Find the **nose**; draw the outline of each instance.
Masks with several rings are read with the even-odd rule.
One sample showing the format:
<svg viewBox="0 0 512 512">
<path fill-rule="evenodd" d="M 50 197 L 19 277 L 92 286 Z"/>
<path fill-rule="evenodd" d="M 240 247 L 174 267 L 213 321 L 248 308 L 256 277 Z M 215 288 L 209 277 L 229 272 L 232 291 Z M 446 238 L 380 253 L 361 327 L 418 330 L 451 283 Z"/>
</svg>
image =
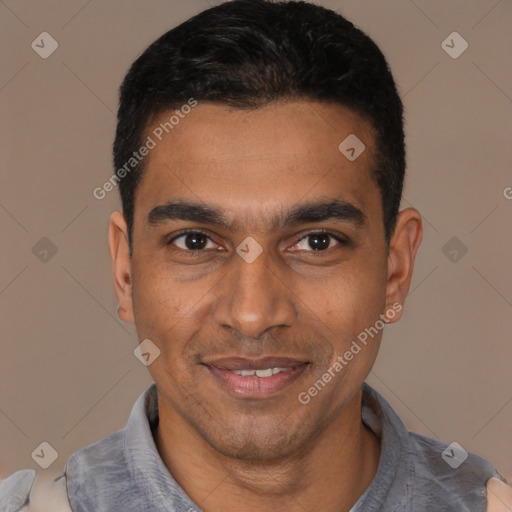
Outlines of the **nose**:
<svg viewBox="0 0 512 512">
<path fill-rule="evenodd" d="M 279 274 L 278 265 L 272 263 L 264 251 L 257 259 L 249 263 L 236 254 L 229 273 L 218 286 L 214 308 L 214 319 L 218 326 L 237 330 L 244 337 L 256 339 L 260 338 L 265 332 L 273 327 L 293 325 L 297 314 L 292 298 L 293 294 L 290 288 Z"/>
</svg>

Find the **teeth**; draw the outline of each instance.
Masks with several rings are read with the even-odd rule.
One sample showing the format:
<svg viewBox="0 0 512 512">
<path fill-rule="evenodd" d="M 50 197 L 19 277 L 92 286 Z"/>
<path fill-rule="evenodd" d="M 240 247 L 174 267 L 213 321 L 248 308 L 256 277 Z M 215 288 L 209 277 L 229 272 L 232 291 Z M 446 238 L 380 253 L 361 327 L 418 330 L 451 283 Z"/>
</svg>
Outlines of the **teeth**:
<svg viewBox="0 0 512 512">
<path fill-rule="evenodd" d="M 256 375 L 261 378 L 266 377 L 270 377 L 273 375 L 273 371 L 270 367 L 269 369 L 256 370 Z"/>
<path fill-rule="evenodd" d="M 291 369 L 287 368 L 273 368 L 272 370 L 272 374 L 274 375 L 278 373 L 285 372 L 289 371 Z"/>
<path fill-rule="evenodd" d="M 281 372 L 285 372 L 290 369 L 277 367 L 275 368 L 271 368 L 254 370 L 233 370 L 233 373 L 243 376 L 243 377 L 254 376 L 261 378 L 266 378 Z"/>
</svg>

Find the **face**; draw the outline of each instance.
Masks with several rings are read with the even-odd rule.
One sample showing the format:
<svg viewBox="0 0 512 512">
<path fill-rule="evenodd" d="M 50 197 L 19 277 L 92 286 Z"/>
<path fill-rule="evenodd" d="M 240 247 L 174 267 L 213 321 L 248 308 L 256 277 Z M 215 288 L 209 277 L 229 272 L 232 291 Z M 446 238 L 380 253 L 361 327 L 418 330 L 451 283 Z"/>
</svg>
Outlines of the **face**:
<svg viewBox="0 0 512 512">
<path fill-rule="evenodd" d="M 135 322 L 139 340 L 149 339 L 160 349 L 160 355 L 148 368 L 160 392 L 160 406 L 168 417 L 198 433 L 213 449 L 230 457 L 260 460 L 288 455 L 300 449 L 340 418 L 356 395 L 374 363 L 380 341 L 384 315 L 393 310 L 384 321 L 397 321 L 408 286 L 412 264 L 403 253 L 413 257 L 421 236 L 418 226 L 400 238 L 410 220 L 400 218 L 396 236 L 389 249 L 385 241 L 380 191 L 370 176 L 373 142 L 373 132 L 363 120 L 344 107 L 312 102 L 279 103 L 253 111 L 234 110 L 221 105 L 199 104 L 168 135 L 157 142 L 147 158 L 144 174 L 136 193 L 132 259 L 128 254 L 126 226 L 119 212 L 111 220 L 111 250 L 116 270 L 116 284 L 122 319 Z M 352 133 L 366 145 L 364 151 L 352 162 L 337 147 Z M 172 114 L 165 113 L 148 131 L 149 135 Z"/>
</svg>

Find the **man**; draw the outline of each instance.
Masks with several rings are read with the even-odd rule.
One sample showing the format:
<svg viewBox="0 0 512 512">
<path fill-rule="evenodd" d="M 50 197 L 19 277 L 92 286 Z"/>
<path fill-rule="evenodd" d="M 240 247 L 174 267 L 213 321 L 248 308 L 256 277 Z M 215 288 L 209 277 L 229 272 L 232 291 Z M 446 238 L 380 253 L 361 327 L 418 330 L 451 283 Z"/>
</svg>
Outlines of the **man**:
<svg viewBox="0 0 512 512">
<path fill-rule="evenodd" d="M 114 153 L 116 173 L 112 182 L 119 185 L 124 209 L 111 216 L 109 239 L 120 318 L 135 325 L 154 384 L 137 400 L 126 428 L 70 456 L 62 479 L 41 486 L 30 472 L 17 472 L 2 484 L 4 510 L 17 510 L 26 505 L 29 491 L 55 489 L 74 512 L 97 511 L 337 511 L 483 511 L 511 510 L 512 490 L 490 463 L 472 454 L 454 469 L 443 459 L 460 456 L 445 444 L 408 432 L 384 398 L 364 382 L 376 358 L 384 325 L 400 320 L 422 234 L 421 215 L 413 208 L 399 210 L 405 166 L 402 104 L 383 54 L 365 34 L 335 12 L 308 3 L 235 0 L 205 11 L 159 38 L 132 66 L 122 86 Z"/>
</svg>

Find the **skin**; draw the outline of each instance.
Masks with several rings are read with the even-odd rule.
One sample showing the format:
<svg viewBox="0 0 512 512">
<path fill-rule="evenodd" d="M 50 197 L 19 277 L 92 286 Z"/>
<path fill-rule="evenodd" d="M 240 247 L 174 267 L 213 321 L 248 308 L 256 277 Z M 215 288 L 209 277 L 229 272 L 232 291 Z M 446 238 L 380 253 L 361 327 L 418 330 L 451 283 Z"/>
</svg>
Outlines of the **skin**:
<svg viewBox="0 0 512 512">
<path fill-rule="evenodd" d="M 140 342 L 148 337 L 162 352 L 148 368 L 158 388 L 160 420 L 156 435 L 156 445 L 169 471 L 192 499 L 206 512 L 303 510 L 348 511 L 375 477 L 380 455 L 380 441 L 361 421 L 361 386 L 376 361 L 382 330 L 306 405 L 299 403 L 298 394 L 308 390 L 349 348 L 353 340 L 395 304 L 403 304 L 408 293 L 415 257 L 422 238 L 421 215 L 412 207 L 401 210 L 392 240 L 386 245 L 380 193 L 370 174 L 375 135 L 367 122 L 343 106 L 310 101 L 279 102 L 250 112 L 201 102 L 147 157 L 145 173 L 136 193 L 132 258 L 129 251 L 127 227 L 120 211 L 111 216 L 109 240 L 121 319 L 135 324 Z M 229 355 L 252 359 L 267 356 L 289 357 L 308 363 L 306 370 L 288 387 L 266 398 L 233 397 L 202 363 Z M 285 218 L 293 206 L 335 199 L 350 203 L 365 214 L 361 226 L 347 219 L 325 219 L 271 227 L 277 217 Z M 148 223 L 148 214 L 156 207 L 176 200 L 215 206 L 222 210 L 229 225 L 224 227 L 190 220 L 164 220 Z M 356 134 L 367 148 L 351 163 L 337 148 L 349 134 Z M 186 237 L 176 238 L 182 229 L 201 230 L 208 238 L 198 238 L 207 244 L 201 251 L 187 251 Z M 263 252 L 249 264 L 235 250 L 248 237 L 256 239 Z M 320 230 L 333 234 L 319 251 L 314 235 Z M 155 121 L 154 126 L 170 117 L 168 112 Z M 397 312 L 390 322 L 398 321 L 403 312 Z M 349 241 L 341 244 L 334 237 Z"/>
</svg>

